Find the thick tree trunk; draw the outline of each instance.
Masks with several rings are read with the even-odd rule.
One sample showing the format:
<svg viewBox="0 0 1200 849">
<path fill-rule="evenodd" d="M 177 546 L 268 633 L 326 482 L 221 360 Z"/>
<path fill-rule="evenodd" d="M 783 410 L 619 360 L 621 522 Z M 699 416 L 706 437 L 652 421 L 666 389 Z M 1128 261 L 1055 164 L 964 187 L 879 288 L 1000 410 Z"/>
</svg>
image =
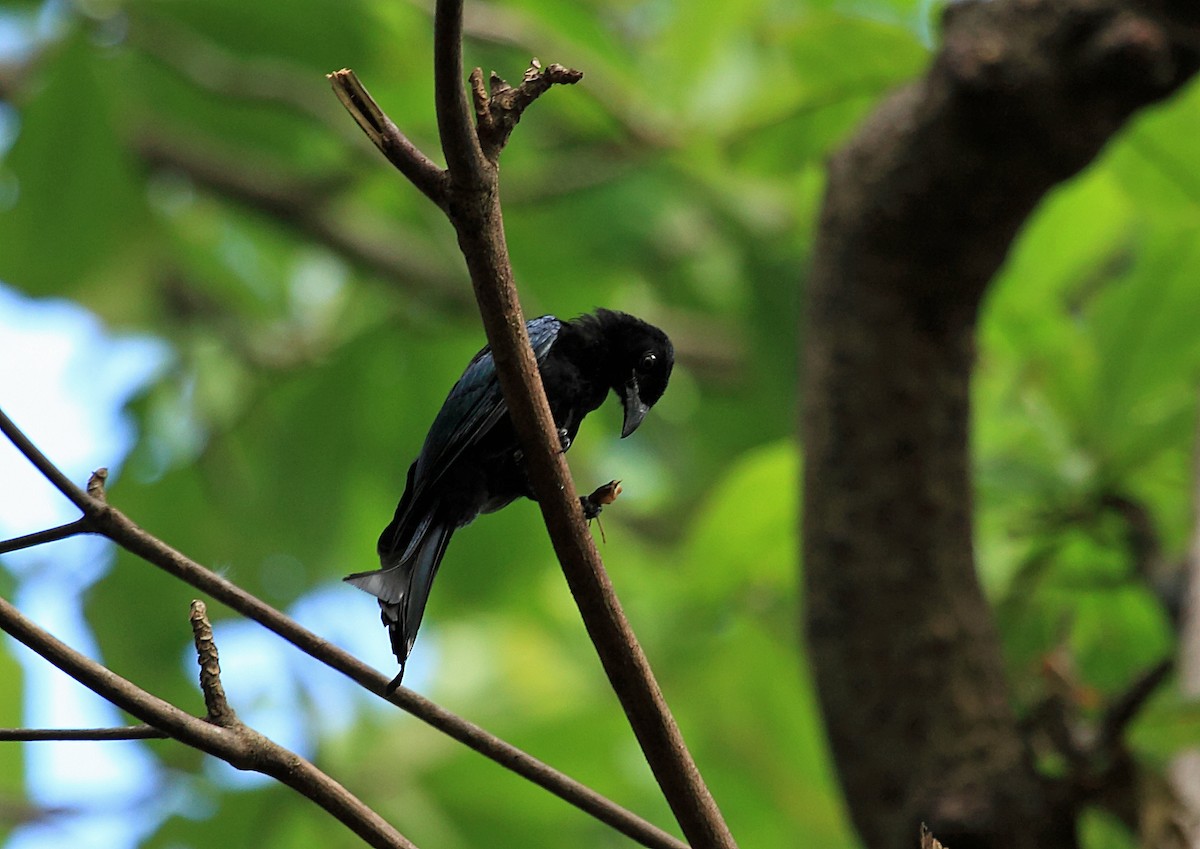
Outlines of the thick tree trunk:
<svg viewBox="0 0 1200 849">
<path fill-rule="evenodd" d="M 923 820 L 948 847 L 1071 847 L 1076 800 L 1052 791 L 1032 770 L 1012 709 L 993 618 L 975 577 L 968 433 L 974 326 L 981 298 L 1024 220 L 1049 188 L 1084 168 L 1136 108 L 1170 95 L 1194 73 L 1200 60 L 1200 3 L 1135 3 L 1116 0 L 970 0 L 948 8 L 943 45 L 926 77 L 890 98 L 832 161 L 812 272 L 806 318 L 803 376 L 805 462 L 803 539 L 807 638 L 832 747 L 855 826 L 871 849 L 910 847 Z"/>
</svg>

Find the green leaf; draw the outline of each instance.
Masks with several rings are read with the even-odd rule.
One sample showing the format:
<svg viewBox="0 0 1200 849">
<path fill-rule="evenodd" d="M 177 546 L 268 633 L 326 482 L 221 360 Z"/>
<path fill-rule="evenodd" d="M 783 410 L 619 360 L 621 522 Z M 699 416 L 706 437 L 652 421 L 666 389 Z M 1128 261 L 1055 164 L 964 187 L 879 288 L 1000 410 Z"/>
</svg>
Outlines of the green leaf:
<svg viewBox="0 0 1200 849">
<path fill-rule="evenodd" d="M 1156 697 L 1139 713 L 1128 734 L 1129 743 L 1134 750 L 1160 764 L 1166 763 L 1186 750 L 1200 749 L 1200 700 L 1185 698 L 1175 688 L 1167 690 Z"/>
<path fill-rule="evenodd" d="M 1123 823 L 1112 814 L 1099 808 L 1089 807 L 1084 810 L 1081 816 L 1079 826 L 1079 841 L 1082 849 L 1133 849 L 1139 844 L 1136 838 Z"/>
<path fill-rule="evenodd" d="M 114 265 L 137 256 L 146 217 L 137 178 L 122 141 L 112 70 L 81 33 L 74 32 L 47 52 L 37 96 L 21 109 L 18 138 L 0 168 L 16 181 L 16 204 L 0 212 L 0 277 L 32 294 L 80 295 L 101 282 Z"/>
<path fill-rule="evenodd" d="M 25 726 L 22 701 L 24 694 L 24 686 L 22 670 L 11 650 L 13 643 L 9 637 L 0 642 L 0 719 L 0 727 L 17 728 Z M 0 743 L 0 798 L 14 799 L 20 797 L 24 773 L 21 743 Z"/>
</svg>

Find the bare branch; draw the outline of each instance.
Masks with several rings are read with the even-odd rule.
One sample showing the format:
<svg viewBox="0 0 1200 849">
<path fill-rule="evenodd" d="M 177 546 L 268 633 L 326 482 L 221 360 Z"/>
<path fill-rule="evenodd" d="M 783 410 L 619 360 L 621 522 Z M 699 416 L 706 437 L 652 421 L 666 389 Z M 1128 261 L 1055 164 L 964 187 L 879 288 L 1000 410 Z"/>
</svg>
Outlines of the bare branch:
<svg viewBox="0 0 1200 849">
<path fill-rule="evenodd" d="M 110 728 L 70 729 L 0 728 L 0 741 L 5 742 L 81 741 L 105 741 L 159 739 L 171 738 L 169 734 L 158 728 L 148 725 L 136 725 Z"/>
<path fill-rule="evenodd" d="M 0 430 L 27 459 L 61 492 L 73 503 L 86 513 L 88 507 L 92 502 L 90 496 L 76 485 L 43 454 L 25 435 L 7 415 L 0 408 Z"/>
<path fill-rule="evenodd" d="M 86 491 L 88 495 L 97 500 L 102 502 L 106 502 L 106 495 L 105 488 L 109 474 L 107 467 L 100 467 L 93 471 L 88 480 L 86 487 Z"/>
<path fill-rule="evenodd" d="M 578 496 L 562 451 L 527 333 L 504 236 L 496 162 L 487 156 L 471 123 L 464 83 L 461 44 L 463 20 L 462 0 L 437 0 L 434 16 L 435 101 L 442 146 L 448 167 L 447 202 L 442 207 L 454 226 L 468 269 L 508 410 L 524 450 L 529 477 L 557 555 L 589 635 L 654 774 L 685 835 L 694 847 L 732 847 L 736 845 L 684 742 L 633 631 L 625 617 L 584 520 Z M 489 147 L 496 156 L 523 109 L 553 82 L 565 82 L 578 73 L 562 68 L 543 80 L 535 69 L 524 91 L 498 88 L 489 97 L 483 90 L 481 72 L 473 73 L 472 90 L 483 136 L 492 138 Z"/>
<path fill-rule="evenodd" d="M 0 555 L 90 532 L 90 528 L 86 519 L 80 519 L 73 522 L 45 530 L 14 538 L 0 542 Z"/>
<path fill-rule="evenodd" d="M 685 744 L 616 595 L 587 527 L 544 391 L 528 337 L 505 242 L 496 167 L 488 167 L 473 132 L 468 146 L 461 137 L 465 95 L 462 83 L 461 42 L 462 0 L 438 0 L 435 15 L 435 79 L 439 81 L 438 113 L 451 176 L 451 217 L 468 267 L 507 407 L 524 449 L 528 473 L 560 564 L 606 673 L 624 709 L 650 767 L 687 839 L 696 847 L 731 847 L 736 845 Z M 452 86 L 455 98 L 446 94 Z"/>
<path fill-rule="evenodd" d="M 494 180 L 494 168 L 485 157 L 478 138 L 471 124 L 464 83 L 462 52 L 463 6 L 461 0 L 437 0 L 434 16 L 434 64 L 435 98 L 438 126 L 443 150 L 451 180 L 479 188 L 489 177 Z"/>
<path fill-rule="evenodd" d="M 683 845 L 678 840 L 577 781 L 418 694 L 403 687 L 385 695 L 390 678 L 303 627 L 289 617 L 227 580 L 197 563 L 137 526 L 120 512 L 110 506 L 97 526 L 100 532 L 128 550 L 266 627 L 314 658 L 479 753 L 522 776 L 645 845 L 678 849 Z"/>
<path fill-rule="evenodd" d="M 444 209 L 446 193 L 446 173 L 413 144 L 383 111 L 351 70 L 343 69 L 327 75 L 335 94 L 370 140 L 402 174 L 438 206 Z"/>
<path fill-rule="evenodd" d="M 172 736 L 198 748 L 215 753 L 226 745 L 219 729 L 150 694 L 98 663 L 75 651 L 31 622 L 5 599 L 0 598 L 0 628 L 63 671 L 120 708 Z"/>
<path fill-rule="evenodd" d="M 493 72 L 490 77 L 488 93 L 483 91 L 481 70 L 476 67 L 471 77 L 480 140 L 484 154 L 495 163 L 526 108 L 554 85 L 572 85 L 583 79 L 583 72 L 556 64 L 543 68 L 535 57 L 525 73 L 521 84 L 515 88 Z"/>
<path fill-rule="evenodd" d="M 625 133 L 636 147 L 655 149 L 677 149 L 682 147 L 687 131 L 655 101 L 653 87 L 628 83 L 615 74 L 606 72 L 606 60 L 588 40 L 565 37 L 561 28 L 550 26 L 535 11 L 527 11 L 517 6 L 467 0 L 464 4 L 464 33 L 473 40 L 523 50 L 534 44 L 543 54 L 570 55 L 583 67 L 596 68 L 596 73 L 589 72 L 589 83 L 583 96 L 593 99 Z M 433 4 L 430 0 L 409 0 L 416 7 L 432 13 Z"/>
<path fill-rule="evenodd" d="M 228 703 L 221 679 L 218 651 L 214 639 L 212 627 L 208 618 L 205 604 L 199 600 L 192 600 L 190 618 L 200 671 L 199 682 L 204 696 L 208 720 L 219 726 L 230 727 L 239 723 L 235 712 Z"/>
<path fill-rule="evenodd" d="M 311 799 L 350 828 L 368 844 L 379 849 L 416 849 L 398 831 L 340 785 L 309 762 L 235 720 L 229 727 L 222 727 L 191 715 L 147 692 L 93 660 L 77 652 L 37 626 L 4 599 L 0 597 L 0 628 L 63 671 L 126 712 L 163 731 L 179 741 L 226 761 L 237 768 L 257 771 L 269 775 Z"/>
<path fill-rule="evenodd" d="M 90 499 L 85 510 L 96 531 L 132 553 L 216 599 L 242 615 L 257 622 L 318 661 L 346 675 L 350 679 L 487 758 L 521 776 L 640 843 L 658 849 L 686 849 L 681 841 L 589 788 L 503 740 L 404 687 L 384 695 L 389 678 L 314 633 L 225 578 L 200 565 L 136 525 L 120 511 L 99 500 Z M 29 440 L 13 425 L 12 429 L 26 444 Z"/>
</svg>

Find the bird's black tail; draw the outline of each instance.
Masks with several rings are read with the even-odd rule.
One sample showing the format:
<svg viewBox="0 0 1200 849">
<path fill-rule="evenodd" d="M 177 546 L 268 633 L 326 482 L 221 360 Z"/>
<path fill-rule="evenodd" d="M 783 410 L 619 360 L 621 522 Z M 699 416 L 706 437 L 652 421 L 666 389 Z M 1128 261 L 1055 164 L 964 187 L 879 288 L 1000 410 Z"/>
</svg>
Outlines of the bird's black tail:
<svg viewBox="0 0 1200 849">
<path fill-rule="evenodd" d="M 349 575 L 345 581 L 375 596 L 379 601 L 382 621 L 388 628 L 392 649 L 400 665 L 400 674 L 386 687 L 389 693 L 401 684 L 406 661 L 412 650 L 434 579 L 448 543 L 455 528 L 454 523 L 426 520 L 392 565 L 388 565 L 389 554 L 381 552 L 385 568 Z"/>
</svg>

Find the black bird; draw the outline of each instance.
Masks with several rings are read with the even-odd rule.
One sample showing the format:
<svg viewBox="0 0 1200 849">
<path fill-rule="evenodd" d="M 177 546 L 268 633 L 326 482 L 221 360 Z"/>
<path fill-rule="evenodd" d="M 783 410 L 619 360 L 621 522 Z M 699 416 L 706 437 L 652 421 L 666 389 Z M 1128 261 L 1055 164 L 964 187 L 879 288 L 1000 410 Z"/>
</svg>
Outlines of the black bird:
<svg viewBox="0 0 1200 849">
<path fill-rule="evenodd" d="M 431 586 L 452 534 L 482 513 L 497 511 L 520 496 L 533 497 L 525 471 L 520 447 L 501 392 L 490 347 L 486 347 L 475 356 L 449 394 L 430 429 L 418 458 L 409 468 L 405 490 L 392 519 L 378 540 L 379 570 L 349 575 L 345 580 L 377 597 L 400 670 L 387 691 L 399 686 L 421 622 Z M 673 345 L 662 331 L 632 315 L 603 309 L 566 322 L 548 315 L 528 321 L 527 330 L 563 449 L 569 448 L 585 415 L 599 407 L 611 389 L 624 404 L 623 438 L 631 434 L 665 391 L 674 363 Z M 599 505 L 590 505 L 590 514 L 598 513 Z"/>
</svg>

